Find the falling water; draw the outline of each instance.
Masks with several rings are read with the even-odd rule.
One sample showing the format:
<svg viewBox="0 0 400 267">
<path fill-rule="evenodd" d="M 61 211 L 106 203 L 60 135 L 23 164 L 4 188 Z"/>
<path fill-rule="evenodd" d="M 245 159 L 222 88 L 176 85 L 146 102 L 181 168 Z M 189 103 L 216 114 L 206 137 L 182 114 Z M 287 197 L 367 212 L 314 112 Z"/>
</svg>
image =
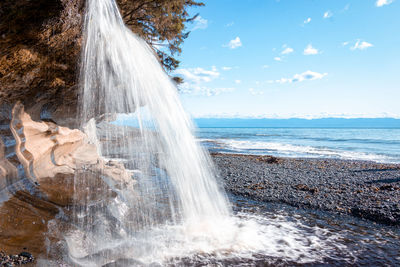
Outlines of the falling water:
<svg viewBox="0 0 400 267">
<path fill-rule="evenodd" d="M 230 215 L 230 209 L 226 198 L 215 180 L 209 157 L 199 146 L 193 136 L 193 127 L 190 120 L 185 113 L 179 100 L 176 87 L 171 79 L 163 70 L 153 50 L 140 38 L 131 32 L 124 24 L 115 0 L 89 0 L 85 22 L 85 43 L 82 60 L 81 84 L 82 92 L 80 111 L 80 119 L 91 142 L 95 143 L 104 157 L 111 157 L 117 153 L 122 154 L 125 160 L 125 166 L 135 169 L 133 177 L 138 184 L 135 189 L 139 196 L 134 199 L 125 192 L 118 196 L 119 205 L 135 209 L 136 223 L 130 222 L 130 229 L 122 228 L 128 236 L 138 229 L 145 229 L 168 222 L 177 224 L 184 223 L 189 225 L 206 223 L 212 220 L 222 220 Z M 95 122 L 111 119 L 121 114 L 131 114 L 138 122 L 137 131 L 102 123 L 102 130 Z M 86 217 L 80 224 L 95 224 L 99 212 L 90 215 L 93 204 L 87 203 L 77 216 Z M 83 186 L 83 182 L 88 179 L 78 174 L 75 181 L 78 186 Z M 101 138 L 115 142 L 105 142 L 100 150 L 98 143 Z M 115 215 L 119 224 L 126 224 L 120 215 Z M 102 209 L 108 209 L 111 203 L 102 203 Z M 123 147 L 125 152 L 117 151 L 117 147 Z M 92 226 L 82 225 L 88 231 Z M 105 194 L 104 199 L 111 196 Z M 88 183 L 84 186 L 94 186 Z M 128 199 L 137 203 L 132 204 Z"/>
<path fill-rule="evenodd" d="M 115 262 L 122 266 L 135 265 L 137 260 L 146 263 L 161 263 L 170 262 L 177 258 L 191 257 L 197 255 L 225 256 L 234 254 L 249 257 L 255 253 L 262 253 L 277 257 L 284 257 L 308 261 L 320 256 L 324 243 L 317 238 L 316 249 L 292 223 L 265 223 L 265 219 L 245 215 L 233 216 L 225 194 L 216 181 L 210 158 L 196 142 L 191 121 L 185 113 L 179 100 L 176 87 L 159 63 L 152 49 L 140 38 L 131 32 L 124 24 L 115 0 L 88 0 L 84 32 L 85 41 L 82 58 L 81 83 L 80 120 L 90 142 L 95 144 L 107 164 L 129 170 L 133 185 L 128 186 L 106 178 L 103 174 L 77 172 L 75 179 L 75 188 L 93 190 L 104 186 L 108 189 L 93 193 L 96 197 L 88 197 L 74 209 L 74 228 L 66 235 L 68 260 L 76 265 L 89 266 L 100 266 Z M 110 122 L 124 116 L 136 122 L 137 127 L 123 127 Z M 104 176 L 104 185 L 93 182 L 92 175 Z M 282 246 L 281 237 L 288 233 L 290 246 Z"/>
<path fill-rule="evenodd" d="M 220 192 L 211 169 L 208 157 L 196 143 L 192 133 L 192 126 L 180 103 L 176 88 L 171 80 L 162 69 L 152 49 L 141 39 L 135 35 L 124 25 L 117 6 L 114 0 L 89 0 L 89 7 L 86 19 L 86 43 L 83 57 L 82 84 L 83 90 L 82 113 L 82 122 L 87 122 L 104 114 L 135 113 L 140 127 L 140 139 L 147 143 L 142 148 L 132 146 L 132 150 L 139 150 L 134 154 L 147 157 L 157 154 L 160 161 L 160 165 L 164 167 L 170 179 L 178 198 L 180 208 L 174 210 L 180 219 L 189 220 L 197 220 L 207 218 L 215 218 L 229 215 L 229 209 L 224 195 Z M 131 155 L 130 160 L 137 159 Z"/>
</svg>

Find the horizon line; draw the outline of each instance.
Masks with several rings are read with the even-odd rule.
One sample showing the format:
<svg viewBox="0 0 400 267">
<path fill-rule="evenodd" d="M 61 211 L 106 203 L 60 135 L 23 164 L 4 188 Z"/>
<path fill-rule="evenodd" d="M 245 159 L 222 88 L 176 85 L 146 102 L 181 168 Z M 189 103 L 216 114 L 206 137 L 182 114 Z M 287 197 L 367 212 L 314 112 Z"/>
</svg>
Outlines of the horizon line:
<svg viewBox="0 0 400 267">
<path fill-rule="evenodd" d="M 273 120 L 284 120 L 295 119 L 308 120 L 329 119 L 342 119 L 346 120 L 351 119 L 389 119 L 400 120 L 400 116 L 372 117 L 335 117 L 331 116 L 325 117 L 249 117 L 251 116 L 247 117 L 246 116 L 242 117 L 225 117 L 217 116 L 213 117 L 211 116 L 197 117 L 193 116 L 192 118 L 196 120 L 199 119 L 233 119 L 244 120 L 249 119 L 260 120 L 264 119 Z"/>
</svg>

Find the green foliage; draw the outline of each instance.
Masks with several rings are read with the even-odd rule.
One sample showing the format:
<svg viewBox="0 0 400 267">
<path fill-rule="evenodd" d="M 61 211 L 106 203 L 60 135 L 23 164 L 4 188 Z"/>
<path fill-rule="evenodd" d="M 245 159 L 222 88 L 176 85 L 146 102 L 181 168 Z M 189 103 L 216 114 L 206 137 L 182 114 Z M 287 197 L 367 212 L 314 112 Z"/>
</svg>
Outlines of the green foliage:
<svg viewBox="0 0 400 267">
<path fill-rule="evenodd" d="M 136 33 L 143 38 L 153 47 L 166 71 L 170 72 L 178 67 L 180 62 L 175 58 L 181 51 L 181 46 L 184 40 L 188 37 L 189 33 L 186 28 L 187 23 L 193 22 L 197 15 L 191 17 L 188 12 L 188 8 L 205 5 L 197 0 L 117 0 L 125 23 Z M 34 36 L 42 25 L 46 24 L 48 20 L 58 17 L 63 9 L 68 7 L 71 3 L 80 7 L 80 12 L 84 12 L 84 5 L 87 0 L 0 0 L 0 37 L 4 34 L 15 34 L 15 38 L 19 36 L 25 38 L 30 37 L 37 40 L 38 36 Z M 33 32 L 31 37 L 28 32 Z"/>
<path fill-rule="evenodd" d="M 187 9 L 196 6 L 203 6 L 203 3 L 192 0 L 118 0 L 119 5 L 125 22 L 132 30 L 147 41 L 154 48 L 160 59 L 166 71 L 169 72 L 177 68 L 180 62 L 174 57 L 181 52 L 181 45 L 188 36 L 185 25 L 195 19 L 197 15 L 193 17 L 189 16 Z"/>
</svg>

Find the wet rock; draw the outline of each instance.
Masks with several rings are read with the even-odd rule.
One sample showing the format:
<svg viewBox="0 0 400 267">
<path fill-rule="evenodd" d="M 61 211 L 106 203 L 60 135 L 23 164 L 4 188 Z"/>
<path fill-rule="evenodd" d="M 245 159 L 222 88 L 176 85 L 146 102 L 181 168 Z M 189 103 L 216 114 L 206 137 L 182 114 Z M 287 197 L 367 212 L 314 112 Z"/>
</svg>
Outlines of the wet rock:
<svg viewBox="0 0 400 267">
<path fill-rule="evenodd" d="M 29 252 L 22 252 L 18 255 L 7 255 L 5 252 L 1 251 L 0 254 L 0 266 L 3 267 L 11 267 L 24 264 L 33 263 L 35 259 Z"/>
<path fill-rule="evenodd" d="M 1 138 L 0 139 L 0 191 L 2 191 L 6 188 L 8 184 L 11 184 L 17 181 L 18 177 L 18 171 L 16 167 L 5 157 L 5 149 L 4 144 Z"/>
<path fill-rule="evenodd" d="M 58 242 L 63 239 L 62 233 L 71 227 L 70 220 L 72 209 L 83 204 L 101 205 L 115 198 L 119 190 L 129 190 L 135 193 L 135 182 L 132 177 L 133 173 L 125 169 L 124 165 L 119 162 L 109 161 L 99 156 L 96 146 L 90 142 L 86 134 L 81 131 L 59 126 L 52 122 L 35 121 L 25 112 L 22 104 L 18 104 L 13 108 L 10 120 L 10 128 L 15 142 L 7 147 L 0 138 L 0 247 L 16 255 L 26 246 L 32 254 L 41 256 L 51 250 L 53 255 L 57 255 L 58 251 L 62 249 Z M 53 231 L 49 224 L 57 224 L 57 231 Z M 7 137 L 6 142 L 10 143 L 11 138 Z"/>
<path fill-rule="evenodd" d="M 128 266 L 146 266 L 146 265 L 139 261 L 132 259 L 119 259 L 115 261 L 104 265 L 101 267 L 111 267 Z"/>
<path fill-rule="evenodd" d="M 384 186 L 380 186 L 379 189 L 382 190 L 386 190 L 391 191 L 400 190 L 400 187 L 398 187 L 391 185 L 382 185 Z"/>
<path fill-rule="evenodd" d="M 114 162 L 109 162 L 100 157 L 95 144 L 89 143 L 88 137 L 82 132 L 76 129 L 73 130 L 65 127 L 62 127 L 50 122 L 37 122 L 32 120 L 30 116 L 24 110 L 23 104 L 16 104 L 12 112 L 12 117 L 10 128 L 16 141 L 15 151 L 18 158 L 24 168 L 26 177 L 38 187 L 41 192 L 46 194 L 49 201 L 58 205 L 63 206 L 90 201 L 96 201 L 106 194 L 110 189 L 109 185 L 105 182 L 102 176 L 108 177 L 111 183 L 133 187 L 132 173 L 128 172 L 122 165 Z M 75 175 L 80 175 L 82 182 L 82 186 L 76 186 Z M 87 189 L 90 184 L 90 190 Z"/>
<path fill-rule="evenodd" d="M 293 187 L 298 190 L 303 191 L 309 192 L 313 194 L 318 192 L 318 188 L 311 188 L 306 185 L 302 184 L 298 184 L 295 186 Z"/>
</svg>

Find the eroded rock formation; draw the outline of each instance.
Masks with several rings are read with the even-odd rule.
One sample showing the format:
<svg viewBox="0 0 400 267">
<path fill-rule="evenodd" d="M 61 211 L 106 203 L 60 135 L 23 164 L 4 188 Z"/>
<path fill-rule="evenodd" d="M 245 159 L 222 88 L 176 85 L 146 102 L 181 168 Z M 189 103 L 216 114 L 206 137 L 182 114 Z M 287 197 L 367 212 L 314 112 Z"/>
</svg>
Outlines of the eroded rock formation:
<svg viewBox="0 0 400 267">
<path fill-rule="evenodd" d="M 12 112 L 12 118 L 10 127 L 16 141 L 15 152 L 25 171 L 26 177 L 39 187 L 41 191 L 47 195 L 48 200 L 59 205 L 64 206 L 75 203 L 89 200 L 101 196 L 101 191 L 109 189 L 102 179 L 100 179 L 100 175 L 106 176 L 117 184 L 125 186 L 132 186 L 131 173 L 124 169 L 123 165 L 113 162 L 108 162 L 99 156 L 95 144 L 90 144 L 87 136 L 82 132 L 76 129 L 72 130 L 68 128 L 59 126 L 51 122 L 36 122 L 31 119 L 30 115 L 25 112 L 22 104 L 16 104 Z M 84 170 L 87 174 L 85 176 L 90 183 L 91 188 L 75 187 L 74 182 L 75 174 Z M 94 194 L 90 192 L 97 192 Z"/>
<path fill-rule="evenodd" d="M 62 217 L 67 215 L 72 206 L 80 206 L 91 202 L 108 201 L 116 196 L 116 191 L 123 189 L 134 191 L 134 182 L 131 172 L 125 169 L 121 163 L 106 160 L 99 156 L 95 144 L 90 143 L 88 136 L 79 130 L 58 126 L 52 122 L 35 121 L 25 112 L 22 103 L 17 103 L 13 109 L 11 115 L 10 127 L 15 143 L 8 141 L 10 147 L 6 147 L 0 140 L 0 194 L 2 198 L 0 202 L 0 247 L 6 247 L 17 252 L 24 247 L 28 247 L 37 253 L 44 253 L 46 243 L 53 239 L 63 238 L 57 234 L 49 233 L 48 222 L 58 220 L 57 224 L 62 225 Z"/>
</svg>

